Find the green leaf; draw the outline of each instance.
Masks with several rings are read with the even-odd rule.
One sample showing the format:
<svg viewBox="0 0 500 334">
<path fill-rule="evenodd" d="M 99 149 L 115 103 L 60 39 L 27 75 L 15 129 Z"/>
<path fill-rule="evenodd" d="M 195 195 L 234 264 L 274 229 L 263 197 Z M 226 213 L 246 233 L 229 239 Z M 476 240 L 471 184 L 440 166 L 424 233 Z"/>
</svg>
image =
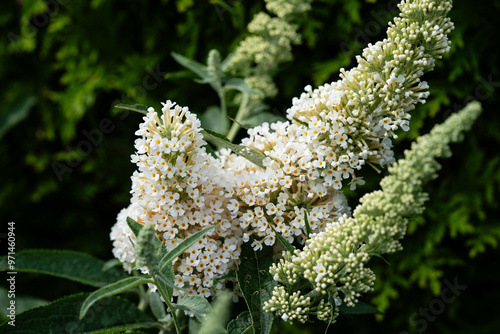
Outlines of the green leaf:
<svg viewBox="0 0 500 334">
<path fill-rule="evenodd" d="M 41 273 L 68 279 L 81 283 L 96 287 L 101 287 L 125 277 L 125 275 L 119 268 L 110 268 L 103 272 L 105 262 L 97 259 L 85 253 L 66 250 L 25 250 L 16 254 L 16 271 L 20 272 Z M 8 270 L 8 258 L 5 256 L 0 257 L 0 269 Z"/>
<path fill-rule="evenodd" d="M 233 293 L 228 291 L 223 291 L 219 294 L 218 294 L 215 300 L 212 304 L 212 311 L 206 315 L 204 320 L 199 328 L 197 333 L 202 334 L 226 334 L 225 326 L 226 326 L 232 307 L 232 299 Z"/>
<path fill-rule="evenodd" d="M 37 307 L 45 305 L 49 303 L 49 301 L 34 297 L 30 296 L 26 296 L 20 295 L 16 293 L 15 298 L 15 310 L 17 315 L 27 310 Z M 6 306 L 8 306 L 8 302 L 9 298 L 8 295 L 8 291 L 5 287 L 0 287 L 0 300 L 6 301 Z M 4 319 L 8 319 L 9 310 L 5 307 L 0 307 L 0 324 Z"/>
<path fill-rule="evenodd" d="M 179 300 L 176 305 L 174 303 L 174 308 L 187 311 L 192 313 L 196 318 L 200 322 L 202 322 L 207 314 L 211 311 L 212 308 L 206 298 L 198 295 L 188 295 Z"/>
<path fill-rule="evenodd" d="M 272 227 L 273 231 L 274 231 L 277 238 L 293 256 L 295 249 L 295 247 L 279 233 Z"/>
<path fill-rule="evenodd" d="M 118 104 L 114 106 L 114 108 L 127 110 L 135 112 L 146 115 L 148 111 L 147 112 L 148 107 L 143 105 L 137 104 L 132 105 L 126 104 Z"/>
<path fill-rule="evenodd" d="M 249 309 L 252 322 L 256 334 L 266 334 L 270 332 L 274 318 L 273 314 L 263 311 L 264 302 L 271 298 L 273 290 L 276 284 L 273 278 L 269 272 L 269 268 L 274 261 L 273 256 L 273 251 L 272 247 L 264 247 L 261 251 L 255 252 L 248 242 L 242 246 L 241 263 L 237 271 L 238 283 Z"/>
<path fill-rule="evenodd" d="M 238 315 L 239 316 L 235 319 L 234 319 L 228 324 L 227 329 L 228 330 L 227 334 L 249 334 L 254 333 L 254 329 L 252 325 L 252 319 L 249 311 L 245 311 Z"/>
<path fill-rule="evenodd" d="M 211 106 L 202 114 L 199 117 L 203 128 L 206 128 L 219 133 L 226 133 L 228 130 L 226 126 L 229 123 L 223 119 L 223 115 L 219 106 Z"/>
<path fill-rule="evenodd" d="M 175 277 L 172 264 L 171 264 L 169 265 L 168 265 L 161 271 L 156 272 L 155 275 L 158 279 L 156 283 L 157 283 L 159 289 L 164 293 L 171 298 L 173 294 L 173 289 L 184 289 L 176 287 L 174 283 Z"/>
<path fill-rule="evenodd" d="M 24 94 L 16 98 L 0 115 L 0 139 L 12 128 L 27 117 L 36 100 L 36 98 L 30 94 Z"/>
<path fill-rule="evenodd" d="M 153 283 L 152 279 L 141 277 L 129 277 L 114 283 L 110 284 L 95 291 L 88 296 L 83 303 L 80 310 L 80 319 L 83 319 L 87 312 L 93 304 L 100 300 L 104 298 L 109 297 L 128 290 L 132 288 L 142 284 Z"/>
<path fill-rule="evenodd" d="M 350 315 L 372 314 L 384 314 L 378 310 L 374 307 L 366 303 L 362 302 L 358 302 L 354 307 L 348 307 L 344 305 L 339 306 L 339 312 Z"/>
<path fill-rule="evenodd" d="M 236 271 L 234 270 L 230 270 L 225 276 L 218 278 L 213 281 L 213 286 L 215 287 L 219 282 L 219 281 L 227 279 L 234 280 L 237 278 L 236 275 Z"/>
<path fill-rule="evenodd" d="M 168 265 L 174 260 L 181 255 L 190 247 L 200 239 L 208 232 L 219 225 L 214 225 L 204 228 L 204 229 L 193 234 L 186 238 L 179 244 L 162 258 L 160 262 L 160 266 L 161 270 Z"/>
<path fill-rule="evenodd" d="M 223 86 L 226 91 L 233 90 L 237 90 L 243 93 L 249 94 L 250 95 L 254 95 L 258 93 L 253 90 L 252 90 L 250 86 L 248 85 L 244 79 L 238 78 L 231 78 L 225 82 L 224 86 Z"/>
<path fill-rule="evenodd" d="M 223 60 L 222 60 L 221 65 L 221 69 L 224 73 L 226 71 L 229 65 L 235 54 L 236 53 L 232 52 Z"/>
<path fill-rule="evenodd" d="M 183 56 L 180 54 L 173 52 L 171 54 L 174 59 L 180 64 L 185 67 L 189 69 L 198 75 L 203 81 L 205 83 L 211 82 L 213 80 L 210 75 L 207 66 Z"/>
<path fill-rule="evenodd" d="M 309 222 L 308 223 L 307 211 L 304 211 L 304 218 L 306 230 L 307 238 L 309 238 L 309 237 L 312 232 Z"/>
<path fill-rule="evenodd" d="M 165 309 L 165 305 L 163 301 L 161 301 L 160 296 L 157 292 L 151 292 L 148 294 L 149 298 L 149 302 L 151 310 L 154 316 L 158 319 L 164 319 L 167 315 Z"/>
<path fill-rule="evenodd" d="M 153 319 L 143 313 L 133 304 L 125 299 L 117 297 L 112 297 L 94 304 L 90 309 L 86 317 L 80 320 L 78 316 L 78 312 L 84 300 L 87 298 L 88 294 L 82 292 L 81 294 L 71 295 L 55 301 L 45 306 L 38 307 L 16 315 L 15 322 L 15 327 L 5 323 L 0 327 L 0 333 L 70 333 L 74 334 L 79 333 L 123 333 L 123 331 L 144 328 L 153 328 L 156 324 Z"/>
<path fill-rule="evenodd" d="M 267 157 L 263 153 L 246 147 L 241 145 L 239 145 L 232 143 L 224 136 L 209 130 L 202 130 L 201 132 L 205 138 L 209 139 L 219 144 L 224 147 L 231 149 L 234 153 L 241 156 L 245 158 L 251 162 L 264 169 L 263 160 Z"/>
</svg>

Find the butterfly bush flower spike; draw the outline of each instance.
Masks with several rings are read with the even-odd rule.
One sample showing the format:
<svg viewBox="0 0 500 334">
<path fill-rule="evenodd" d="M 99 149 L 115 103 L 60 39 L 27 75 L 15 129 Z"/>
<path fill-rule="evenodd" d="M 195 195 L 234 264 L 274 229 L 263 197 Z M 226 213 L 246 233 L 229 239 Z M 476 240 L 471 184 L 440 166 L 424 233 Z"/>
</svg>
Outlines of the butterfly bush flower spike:
<svg viewBox="0 0 500 334">
<path fill-rule="evenodd" d="M 351 217 L 343 216 L 338 224 L 329 224 L 324 231 L 311 237 L 302 251 L 298 251 L 293 255 L 286 253 L 281 261 L 271 267 L 270 272 L 279 284 L 273 291 L 271 299 L 265 303 L 264 309 L 281 317 L 285 314 L 290 321 L 305 322 L 309 316 L 316 315 L 320 320 L 333 321 L 336 315 L 331 313 L 332 307 L 337 313 L 340 302 L 351 308 L 362 294 L 370 291 L 374 284 L 375 276 L 366 265 L 372 256 L 395 252 L 402 248 L 399 241 L 405 234 L 409 217 L 421 214 L 428 196 L 422 189 L 423 185 L 435 176 L 440 167 L 435 159 L 451 156 L 449 144 L 461 140 L 464 132 L 468 130 L 481 111 L 479 103 L 475 102 L 470 104 L 460 112 L 450 117 L 441 125 L 435 126 L 431 133 L 418 138 L 410 150 L 405 152 L 405 157 L 389 168 L 389 174 L 381 182 L 382 189 L 363 196 Z M 307 280 L 313 288 L 311 291 L 293 291 L 293 287 L 302 280 Z M 299 307 L 296 300 L 309 299 L 308 307 Z M 325 303 L 331 305 L 327 308 L 321 308 Z M 332 296 L 335 302 L 331 304 Z"/>
</svg>

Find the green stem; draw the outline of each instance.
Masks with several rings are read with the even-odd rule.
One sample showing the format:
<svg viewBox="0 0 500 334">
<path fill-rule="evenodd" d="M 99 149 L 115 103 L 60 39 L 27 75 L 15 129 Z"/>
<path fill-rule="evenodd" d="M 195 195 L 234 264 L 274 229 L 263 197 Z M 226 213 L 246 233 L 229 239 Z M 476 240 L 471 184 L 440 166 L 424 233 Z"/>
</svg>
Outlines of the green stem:
<svg viewBox="0 0 500 334">
<path fill-rule="evenodd" d="M 154 278 L 155 284 L 158 288 L 158 290 L 162 296 L 166 303 L 171 314 L 172 318 L 176 331 L 177 334 L 181 334 L 181 328 L 179 323 L 177 317 L 176 313 L 171 301 L 171 297 L 169 295 L 164 289 L 160 287 L 157 276 L 155 274 Z"/>
<path fill-rule="evenodd" d="M 224 123 L 223 126 L 224 131 L 226 131 L 228 127 L 228 117 L 226 104 L 225 99 L 225 92 L 224 88 L 221 88 L 218 93 L 220 101 L 221 111 L 222 115 L 222 119 Z"/>
<path fill-rule="evenodd" d="M 234 121 L 227 135 L 227 137 L 232 143 L 234 139 L 240 128 L 239 122 L 240 123 L 246 118 L 248 111 L 247 104 L 248 106 L 249 98 L 249 94 L 245 93 L 242 93 L 242 101 L 239 108 L 235 118 L 236 123 Z"/>
<path fill-rule="evenodd" d="M 140 300 L 138 305 L 137 308 L 142 311 L 145 311 L 146 307 L 148 304 L 148 296 L 142 284 L 139 286 L 140 294 Z"/>
</svg>

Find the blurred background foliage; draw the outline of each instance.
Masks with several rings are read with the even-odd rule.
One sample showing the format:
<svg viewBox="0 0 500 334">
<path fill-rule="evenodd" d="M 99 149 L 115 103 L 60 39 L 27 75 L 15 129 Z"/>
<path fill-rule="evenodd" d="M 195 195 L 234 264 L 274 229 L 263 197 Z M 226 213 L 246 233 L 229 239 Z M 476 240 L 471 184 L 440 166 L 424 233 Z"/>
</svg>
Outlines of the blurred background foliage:
<svg viewBox="0 0 500 334">
<path fill-rule="evenodd" d="M 212 0 L 208 1 L 180 0 L 124 1 L 19 0 L 0 2 L 0 157 L 1 184 L 0 193 L 1 233 L 5 233 L 8 221 L 16 222 L 16 251 L 35 248 L 54 248 L 84 251 L 102 259 L 112 258 L 109 232 L 120 209 L 128 205 L 133 166 L 129 158 L 133 150 L 134 133 L 141 119 L 140 115 L 113 110 L 115 103 L 137 103 L 158 107 L 160 101 L 171 99 L 199 114 L 219 101 L 209 86 L 193 83 L 194 76 L 173 60 L 171 51 L 204 63 L 209 50 L 218 49 L 225 58 L 246 34 L 246 26 L 254 14 L 264 9 L 263 1 Z M 495 333 L 500 327 L 500 321 L 494 314 L 500 298 L 499 242 L 500 232 L 498 203 L 500 188 L 499 126 L 500 52 L 497 35 L 497 22 L 500 11 L 500 1 L 476 2 L 456 0 L 451 15 L 456 27 L 451 36 L 452 48 L 448 58 L 439 62 L 435 71 L 425 76 L 431 87 L 430 100 L 413 111 L 411 131 L 400 134 L 395 155 L 400 157 L 412 140 L 475 98 L 483 104 L 484 113 L 462 144 L 453 146 L 453 158 L 442 161 L 443 168 L 438 178 L 426 187 L 431 197 L 425 215 L 414 219 L 403 242 L 404 251 L 387 257 L 389 265 L 380 259 L 371 262 L 377 274 L 376 290 L 364 300 L 377 306 L 385 316 L 344 317 L 327 330 L 358 333 L 399 333 L 403 332 L 452 333 Z M 317 0 L 308 16 L 297 19 L 304 42 L 293 49 L 295 60 L 281 66 L 275 74 L 279 95 L 266 101 L 269 111 L 281 116 L 307 83 L 317 85 L 337 79 L 340 67 L 350 68 L 363 47 L 385 37 L 386 24 L 397 12 L 397 1 Z M 25 274 L 18 277 L 17 292 L 49 300 L 88 288 L 57 279 Z M 439 314 L 428 317 L 418 314 L 422 308 L 429 308 L 446 286 L 445 279 L 468 287 Z M 348 193 L 352 207 L 363 193 L 376 188 L 381 175 L 366 169 L 367 186 Z M 289 333 L 325 333 L 326 325 L 291 326 L 279 323 L 275 331 Z M 5 252 L 4 237 L 0 248 Z"/>
</svg>

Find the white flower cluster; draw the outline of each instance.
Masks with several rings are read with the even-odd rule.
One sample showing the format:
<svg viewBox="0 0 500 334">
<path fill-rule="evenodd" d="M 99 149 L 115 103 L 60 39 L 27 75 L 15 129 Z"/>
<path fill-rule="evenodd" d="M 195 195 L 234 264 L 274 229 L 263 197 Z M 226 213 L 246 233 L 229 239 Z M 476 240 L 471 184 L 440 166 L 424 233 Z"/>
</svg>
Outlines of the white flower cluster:
<svg viewBox="0 0 500 334">
<path fill-rule="evenodd" d="M 404 236 L 409 217 L 422 213 L 428 195 L 421 190 L 426 182 L 435 177 L 440 165 L 436 162 L 436 158 L 450 156 L 449 143 L 461 140 L 464 131 L 468 130 L 481 111 L 480 103 L 474 102 L 433 129 L 430 134 L 418 138 L 411 150 L 405 152 L 405 157 L 389 168 L 390 175 L 384 178 L 381 183 L 382 190 L 365 195 L 361 200 L 361 204 L 355 209 L 352 218 L 343 217 L 338 224 L 328 224 L 325 231 L 315 235 L 307 241 L 306 247 L 292 255 L 288 251 L 278 265 L 273 265 L 270 271 L 280 284 L 274 289 L 272 298 L 266 303 L 264 309 L 289 320 L 306 321 L 309 315 L 318 315 L 319 319 L 332 320 L 328 315 L 315 310 L 314 305 L 327 302 L 330 296 L 339 296 L 342 302 L 349 306 L 354 306 L 361 294 L 370 290 L 374 284 L 375 276 L 366 265 L 371 256 L 394 252 L 402 248 L 399 241 Z M 302 280 L 307 280 L 313 287 L 312 292 L 293 290 L 293 286 Z M 297 304 L 306 296 L 311 299 L 307 307 Z M 336 300 L 334 308 L 340 304 Z"/>
<path fill-rule="evenodd" d="M 158 236 L 168 250 L 172 249 L 188 236 L 208 226 L 219 224 L 217 228 L 209 232 L 173 263 L 176 274 L 175 285 L 181 288 L 188 285 L 188 290 L 175 290 L 174 294 L 197 294 L 209 296 L 214 292 L 213 280 L 224 276 L 234 266 L 240 255 L 241 232 L 237 229 L 237 225 L 226 208 L 229 204 L 232 180 L 219 167 L 219 163 L 205 151 L 199 121 L 186 107 L 182 108 L 169 101 L 163 104 L 161 119 L 153 108 L 149 108 L 148 113 L 136 134 L 141 137 L 135 141 L 136 154 L 132 155 L 132 161 L 137 164 L 138 170 L 132 175 L 132 204 L 119 214 L 117 224 L 113 227 L 111 238 L 114 242 L 114 255 L 130 270 L 136 257 L 129 239 L 135 240 L 126 223 L 126 216 L 130 217 L 142 224 L 152 223 Z M 147 268 L 143 266 L 142 271 L 147 272 Z"/>
<path fill-rule="evenodd" d="M 132 160 L 138 167 L 132 177 L 131 205 L 120 213 L 111 233 L 115 257 L 124 263 L 126 269 L 131 270 L 137 258 L 131 242 L 135 242 L 135 237 L 125 221 L 128 216 L 142 224 L 152 224 L 158 236 L 168 250 L 172 249 L 188 236 L 208 226 L 219 224 L 217 228 L 207 234 L 174 262 L 175 283 L 179 288 L 189 286 L 188 290 L 175 290 L 174 295 L 193 294 L 212 295 L 215 288 L 220 288 L 229 270 L 234 269 L 239 259 L 241 244 L 254 236 L 252 245 L 256 251 L 266 245 L 271 246 L 275 244 L 275 230 L 292 242 L 296 236 L 303 242 L 307 233 L 306 219 L 313 233 L 324 229 L 326 223 L 334 221 L 343 214 L 350 212 L 345 198 L 341 192 L 323 186 L 310 175 L 302 183 L 295 182 L 297 171 L 284 172 L 271 158 L 265 160 L 270 167 L 263 169 L 226 150 L 219 152 L 221 159 L 215 159 L 205 151 L 198 118 L 187 109 L 168 101 L 163 104 L 161 118 L 152 107 L 135 135 L 141 136 L 135 141 L 136 154 L 132 155 Z M 147 274 L 149 268 L 134 266 Z M 286 154 L 296 154 L 296 151 L 285 150 Z M 218 286 L 213 285 L 218 280 Z"/>
<path fill-rule="evenodd" d="M 391 137 L 397 128 L 407 129 L 409 122 L 408 112 L 427 97 L 427 85 L 419 79 L 423 72 L 433 69 L 435 59 L 449 49 L 446 33 L 454 26 L 445 16 L 451 5 L 449 1 L 434 2 L 423 0 L 401 3 L 402 14 L 388 30 L 388 38 L 367 48 L 358 60 L 359 66 L 348 72 L 342 71 L 342 80 L 314 89 L 309 86 L 288 111 L 289 122 L 266 123 L 248 131 L 249 137 L 243 140 L 243 145 L 264 155 L 263 168 L 227 150 L 220 150 L 216 159 L 205 151 L 199 120 L 185 107 L 180 107 L 169 101 L 163 104 L 161 116 L 151 107 L 136 134 L 141 137 L 135 141 L 136 154 L 131 157 L 138 168 L 132 177 L 132 204 L 120 213 L 111 233 L 115 255 L 130 271 L 137 258 L 132 245 L 135 239 L 126 222 L 127 215 L 142 224 L 152 224 L 158 236 L 169 251 L 188 236 L 208 226 L 219 225 L 174 262 L 176 295 L 195 294 L 210 296 L 225 280 L 218 281 L 238 265 L 241 243 L 252 240 L 253 250 L 275 245 L 277 231 L 290 242 L 305 242 L 308 234 L 324 231 L 325 240 L 310 241 L 309 248 L 331 247 L 330 255 L 322 260 L 316 260 L 317 253 L 305 253 L 297 258 L 297 264 L 307 260 L 312 267 L 305 272 L 293 267 L 276 270 L 278 277 L 286 283 L 301 277 L 317 284 L 316 294 L 320 295 L 324 286 L 341 283 L 344 288 L 329 292 L 341 292 L 345 303 L 352 306 L 359 294 L 373 286 L 374 276 L 370 270 L 361 266 L 369 259 L 370 253 L 358 248 L 362 241 L 381 240 L 380 235 L 389 236 L 372 251 L 393 251 L 398 248 L 391 240 L 405 232 L 401 228 L 388 225 L 384 231 L 372 230 L 371 237 L 361 233 L 369 218 L 347 218 L 351 211 L 341 190 L 345 181 L 350 179 L 351 190 L 365 182 L 354 174 L 366 164 L 386 165 L 393 162 Z M 283 46 L 298 36 L 288 28 L 266 15 L 258 15 L 250 26 L 251 30 L 268 36 Z M 325 303 L 318 309 L 318 316 L 325 319 L 332 315 Z M 300 314 L 293 315 L 290 311 L 285 314 L 290 319 L 303 319 Z M 343 263 L 341 269 L 330 263 Z M 232 61 L 238 63 L 238 51 Z M 277 311 L 277 307 L 269 306 L 270 310 Z M 217 61 L 212 53 L 212 62 Z"/>
<path fill-rule="evenodd" d="M 288 119 L 307 126 L 308 130 L 306 141 L 318 140 L 321 146 L 334 146 L 334 158 L 325 166 L 340 179 L 339 175 L 353 174 L 353 183 L 356 179 L 352 171 L 360 168 L 365 163 L 383 166 L 394 162 L 391 137 L 397 138 L 394 131 L 400 128 L 405 131 L 409 130 L 410 111 L 414 109 L 417 102 L 424 103 L 429 94 L 427 82 L 419 80 L 424 73 L 433 69 L 435 61 L 450 49 L 447 35 L 453 28 L 453 24 L 446 15 L 451 8 L 451 1 L 422 1 L 404 1 L 400 4 L 401 14 L 388 29 L 387 38 L 373 45 L 369 44 L 361 56 L 357 57 L 358 66 L 348 71 L 341 70 L 341 80 L 321 86 L 313 90 L 309 85 L 300 97 L 293 99 L 293 105 L 288 111 Z"/>
</svg>

